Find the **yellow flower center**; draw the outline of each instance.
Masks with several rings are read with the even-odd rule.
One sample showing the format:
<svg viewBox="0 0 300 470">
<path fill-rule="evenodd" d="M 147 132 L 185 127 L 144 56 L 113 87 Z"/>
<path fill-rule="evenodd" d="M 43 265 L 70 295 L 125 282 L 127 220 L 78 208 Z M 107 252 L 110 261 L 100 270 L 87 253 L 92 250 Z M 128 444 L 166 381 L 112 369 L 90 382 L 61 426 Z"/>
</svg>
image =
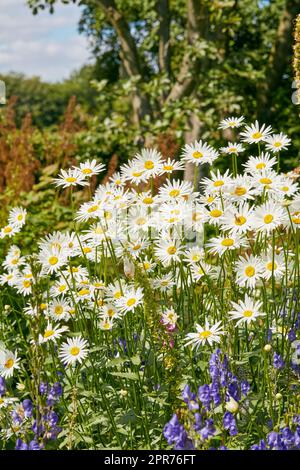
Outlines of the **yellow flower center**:
<svg viewBox="0 0 300 470">
<path fill-rule="evenodd" d="M 77 182 L 75 181 L 78 180 L 74 177 L 67 177 L 66 180 L 66 182 L 71 183 Z"/>
<path fill-rule="evenodd" d="M 193 155 L 192 153 L 193 158 L 198 159 L 203 157 L 203 153 L 199 152 L 200 151 L 195 151 L 194 153 L 193 151 Z"/>
<path fill-rule="evenodd" d="M 168 247 L 167 251 L 169 255 L 174 255 L 176 253 L 177 249 L 174 245 L 169 247 Z"/>
<path fill-rule="evenodd" d="M 126 305 L 129 307 L 133 306 L 136 302 L 136 299 L 135 298 L 131 298 L 127 300 Z"/>
<path fill-rule="evenodd" d="M 139 177 L 144 173 L 142 172 L 133 172 L 132 175 L 134 177 Z"/>
<path fill-rule="evenodd" d="M 253 139 L 259 139 L 261 138 L 263 134 L 260 132 L 256 132 L 252 134 Z"/>
<path fill-rule="evenodd" d="M 214 196 L 210 196 L 208 197 L 207 198 L 207 202 L 210 203 L 214 201 L 215 197 Z"/>
<path fill-rule="evenodd" d="M 280 148 L 282 145 L 282 143 L 278 141 L 273 144 L 275 146 L 273 147 Z"/>
<path fill-rule="evenodd" d="M 300 216 L 294 216 L 291 218 L 293 223 L 297 225 L 299 225 L 300 223 Z"/>
<path fill-rule="evenodd" d="M 99 206 L 98 205 L 94 205 L 90 207 L 87 212 L 90 213 L 92 213 L 98 210 Z"/>
<path fill-rule="evenodd" d="M 87 295 L 88 295 L 90 291 L 88 290 L 90 289 L 81 289 L 78 293 L 78 295 L 82 296 Z"/>
<path fill-rule="evenodd" d="M 141 226 L 145 224 L 146 223 L 146 219 L 143 217 L 138 217 L 140 218 L 136 219 L 136 224 L 139 226 Z"/>
<path fill-rule="evenodd" d="M 22 213 L 21 215 L 20 213 L 17 217 L 18 222 L 19 221 L 22 221 L 23 217 Z"/>
<path fill-rule="evenodd" d="M 244 225 L 247 219 L 243 216 L 241 215 L 239 216 L 235 216 L 235 225 L 241 226 Z"/>
<path fill-rule="evenodd" d="M 289 187 L 287 186 L 283 186 L 281 189 L 282 191 L 287 192 L 289 191 Z"/>
<path fill-rule="evenodd" d="M 121 298 L 121 292 L 119 291 L 114 293 L 114 298 L 117 299 Z"/>
<path fill-rule="evenodd" d="M 172 171 L 174 167 L 173 165 L 164 165 L 163 169 L 166 171 Z"/>
<path fill-rule="evenodd" d="M 10 226 L 8 226 L 3 229 L 4 233 L 8 233 L 12 232 L 12 227 Z"/>
<path fill-rule="evenodd" d="M 235 121 L 231 121 L 227 123 L 229 124 L 228 125 L 231 127 L 236 127 L 237 123 Z"/>
<path fill-rule="evenodd" d="M 66 285 L 61 285 L 60 287 L 59 285 L 58 291 L 60 292 L 64 292 L 66 289 Z"/>
<path fill-rule="evenodd" d="M 198 254 L 194 254 L 192 257 L 192 261 L 197 262 L 201 259 L 201 256 Z"/>
<path fill-rule="evenodd" d="M 31 285 L 31 281 L 27 280 L 26 279 L 23 283 L 24 288 L 29 288 Z"/>
<path fill-rule="evenodd" d="M 70 350 L 70 354 L 73 356 L 77 356 L 79 354 L 80 350 L 80 348 L 76 346 L 73 346 Z"/>
<path fill-rule="evenodd" d="M 137 251 L 141 248 L 141 244 L 136 244 L 138 245 L 135 245 L 131 248 L 135 251 Z"/>
<path fill-rule="evenodd" d="M 170 191 L 169 195 L 172 197 L 176 197 L 180 194 L 180 190 L 176 189 L 174 189 Z"/>
<path fill-rule="evenodd" d="M 243 312 L 243 316 L 246 317 L 252 317 L 253 313 L 254 312 L 250 310 L 246 310 Z"/>
<path fill-rule="evenodd" d="M 43 310 L 45 310 L 47 306 L 47 304 L 45 303 L 41 303 L 40 305 L 40 309 Z"/>
<path fill-rule="evenodd" d="M 54 330 L 46 330 L 43 336 L 45 339 L 50 337 L 54 335 L 55 331 L 54 333 Z"/>
<path fill-rule="evenodd" d="M 199 334 L 199 338 L 204 339 L 205 339 L 211 336 L 212 335 L 211 331 L 207 330 L 205 331 L 204 331 L 200 333 Z"/>
<path fill-rule="evenodd" d="M 252 266 L 247 266 L 245 270 L 245 273 L 247 277 L 253 277 L 255 274 L 255 268 Z"/>
<path fill-rule="evenodd" d="M 261 162 L 256 165 L 256 169 L 260 169 L 258 170 L 263 169 L 266 167 L 266 164 L 262 162 Z"/>
<path fill-rule="evenodd" d="M 214 187 L 220 187 L 224 185 L 224 181 L 220 180 L 218 180 L 214 182 Z"/>
<path fill-rule="evenodd" d="M 54 311 L 56 315 L 61 315 L 63 312 L 63 307 L 59 305 L 55 307 Z"/>
<path fill-rule="evenodd" d="M 55 256 L 51 256 L 48 260 L 49 264 L 53 266 L 57 264 L 58 262 L 58 258 Z"/>
<path fill-rule="evenodd" d="M 247 191 L 246 188 L 242 187 L 236 187 L 234 193 L 234 194 L 238 196 L 242 196 L 242 195 L 246 194 Z"/>
<path fill-rule="evenodd" d="M 273 271 L 274 268 L 274 271 L 277 267 L 277 266 L 276 262 L 272 263 L 274 262 L 271 262 L 267 263 L 266 267 L 269 271 Z"/>
<path fill-rule="evenodd" d="M 150 170 L 154 168 L 154 165 L 153 161 L 149 160 L 147 160 L 146 162 L 145 160 L 144 167 L 149 170 Z"/>
<path fill-rule="evenodd" d="M 13 367 L 14 363 L 14 362 L 13 358 L 10 358 L 5 362 L 4 367 L 7 369 L 9 369 Z"/>
<path fill-rule="evenodd" d="M 146 197 L 143 199 L 143 203 L 149 205 L 153 203 L 153 198 L 149 196 L 150 197 Z"/>
<path fill-rule="evenodd" d="M 268 214 L 264 217 L 264 223 L 269 224 L 273 221 L 274 217 L 272 216 L 274 215 Z"/>
<path fill-rule="evenodd" d="M 229 247 L 234 245 L 234 240 L 230 238 L 224 238 L 226 239 L 222 240 L 221 244 L 223 245 L 221 246 Z"/>
<path fill-rule="evenodd" d="M 112 213 L 108 211 L 104 211 L 104 215 L 105 219 L 109 220 L 110 219 L 112 218 Z"/>
<path fill-rule="evenodd" d="M 113 309 L 109 309 L 107 310 L 107 314 L 109 317 L 113 317 L 114 313 L 114 310 Z"/>
<path fill-rule="evenodd" d="M 89 168 L 85 168 L 81 170 L 82 173 L 86 175 L 88 175 L 92 173 L 92 170 Z"/>
<path fill-rule="evenodd" d="M 11 260 L 11 264 L 14 265 L 16 265 L 18 263 L 19 259 L 17 258 L 15 258 Z"/>
<path fill-rule="evenodd" d="M 214 209 L 210 211 L 210 216 L 214 218 L 216 218 L 220 217 L 223 213 L 221 210 L 217 209 Z"/>
<path fill-rule="evenodd" d="M 265 185 L 268 185 L 272 183 L 272 180 L 269 178 L 262 178 L 258 181 L 261 181 L 259 182 Z"/>
<path fill-rule="evenodd" d="M 230 153 L 236 153 L 237 152 L 237 148 L 235 147 L 231 147 L 228 149 Z"/>
</svg>

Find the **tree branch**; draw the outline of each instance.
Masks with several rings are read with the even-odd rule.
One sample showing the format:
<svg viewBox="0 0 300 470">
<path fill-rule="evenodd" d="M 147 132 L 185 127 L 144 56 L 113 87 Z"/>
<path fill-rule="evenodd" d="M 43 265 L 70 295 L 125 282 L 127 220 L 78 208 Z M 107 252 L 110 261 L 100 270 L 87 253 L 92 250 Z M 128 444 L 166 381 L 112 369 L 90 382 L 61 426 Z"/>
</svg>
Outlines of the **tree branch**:
<svg viewBox="0 0 300 470">
<path fill-rule="evenodd" d="M 169 0 L 157 0 L 157 10 L 159 18 L 159 49 L 158 60 L 159 68 L 161 72 L 166 72 L 167 76 L 170 76 L 170 19 Z"/>
<path fill-rule="evenodd" d="M 182 98 L 182 97 L 191 93 L 198 78 L 198 74 L 197 74 L 200 64 L 199 60 L 192 61 L 189 49 L 185 54 L 182 61 L 182 65 L 179 72 L 177 80 L 170 92 L 167 98 L 166 102 L 174 101 Z M 208 19 L 209 17 L 207 7 L 203 3 L 198 0 L 187 0 L 187 35 L 188 45 L 190 46 L 201 38 L 206 37 L 208 29 Z"/>
</svg>

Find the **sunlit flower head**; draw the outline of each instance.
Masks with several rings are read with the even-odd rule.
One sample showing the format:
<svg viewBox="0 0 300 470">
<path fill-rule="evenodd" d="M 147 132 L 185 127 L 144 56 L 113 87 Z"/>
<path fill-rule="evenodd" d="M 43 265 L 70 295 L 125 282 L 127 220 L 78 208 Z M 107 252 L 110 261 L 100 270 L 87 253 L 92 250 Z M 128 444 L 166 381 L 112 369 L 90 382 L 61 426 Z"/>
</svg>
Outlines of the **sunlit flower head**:
<svg viewBox="0 0 300 470">
<path fill-rule="evenodd" d="M 267 137 L 265 141 L 266 141 L 267 145 L 266 146 L 267 149 L 274 153 L 277 153 L 282 150 L 287 150 L 288 147 L 291 143 L 291 139 L 286 136 L 285 134 L 281 133 L 279 134 L 274 134 L 270 136 Z"/>
<path fill-rule="evenodd" d="M 250 143 L 257 143 L 263 141 L 265 141 L 267 137 L 271 134 L 272 130 L 271 126 L 266 126 L 264 123 L 261 127 L 260 125 L 256 119 L 255 124 L 247 125 L 245 128 L 243 132 L 240 133 L 242 141 Z"/>
<path fill-rule="evenodd" d="M 211 164 L 218 158 L 219 154 L 215 149 L 206 143 L 201 140 L 200 141 L 196 141 L 192 144 L 186 144 L 184 148 L 183 147 L 182 160 L 191 163 L 193 163 L 198 166 L 198 165 L 206 163 Z"/>
<path fill-rule="evenodd" d="M 238 117 L 231 116 L 231 117 L 223 119 L 220 123 L 219 128 L 220 129 L 234 129 L 242 126 L 243 124 L 244 126 L 244 116 Z"/>
<path fill-rule="evenodd" d="M 265 313 L 261 312 L 262 302 L 254 300 L 246 294 L 244 301 L 240 300 L 238 303 L 234 302 L 231 302 L 233 309 L 229 313 L 231 320 L 237 320 L 236 326 L 239 326 L 241 324 L 248 324 L 254 321 L 259 317 L 265 316 Z"/>
<path fill-rule="evenodd" d="M 57 176 L 59 177 L 54 179 L 54 184 L 58 187 L 62 186 L 61 187 L 65 188 L 70 187 L 74 187 L 78 185 L 80 186 L 84 186 L 88 185 L 88 183 L 85 179 L 85 175 L 84 175 L 77 169 L 70 169 L 66 171 L 62 169 L 60 174 Z"/>
<path fill-rule="evenodd" d="M 214 342 L 220 343 L 221 337 L 224 333 L 221 326 L 221 321 L 218 322 L 211 326 L 210 326 L 208 321 L 206 319 L 205 323 L 205 327 L 202 327 L 198 324 L 196 324 L 196 333 L 188 333 L 186 336 L 186 346 L 191 345 L 193 349 L 197 349 L 201 346 L 205 345 L 207 342 L 211 347 Z"/>
<path fill-rule="evenodd" d="M 59 350 L 58 354 L 63 363 L 67 365 L 72 365 L 77 362 L 81 364 L 87 357 L 88 353 L 87 341 L 81 337 L 77 337 L 72 339 L 68 338 L 66 342 L 62 344 Z"/>
</svg>

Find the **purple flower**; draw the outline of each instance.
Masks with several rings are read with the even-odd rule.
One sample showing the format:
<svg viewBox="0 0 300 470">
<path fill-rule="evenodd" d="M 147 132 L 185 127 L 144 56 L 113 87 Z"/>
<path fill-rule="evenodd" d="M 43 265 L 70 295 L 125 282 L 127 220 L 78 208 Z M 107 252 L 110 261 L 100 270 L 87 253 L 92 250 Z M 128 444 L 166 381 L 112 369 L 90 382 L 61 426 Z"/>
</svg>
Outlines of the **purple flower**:
<svg viewBox="0 0 300 470">
<path fill-rule="evenodd" d="M 6 390 L 6 384 L 5 380 L 1 375 L 0 378 L 0 397 L 5 394 Z"/>
<path fill-rule="evenodd" d="M 194 428 L 197 433 L 201 428 L 203 424 L 202 417 L 202 415 L 201 414 L 197 412 L 194 416 L 195 420 Z"/>
<path fill-rule="evenodd" d="M 30 399 L 27 399 L 23 400 L 22 404 L 24 411 L 25 417 L 28 418 L 32 417 L 33 411 L 33 405 Z"/>
<path fill-rule="evenodd" d="M 206 410 L 210 410 L 210 403 L 212 398 L 210 393 L 210 389 L 209 385 L 205 384 L 205 385 L 199 387 L 198 390 L 198 395 L 200 400 L 203 404 L 206 409 Z"/>
<path fill-rule="evenodd" d="M 29 443 L 29 450 L 35 450 L 33 451 L 40 450 L 41 450 L 41 448 L 38 443 L 37 441 L 33 440 Z"/>
<path fill-rule="evenodd" d="M 174 444 L 174 450 L 178 450 L 193 449 L 194 447 L 192 441 L 188 437 L 187 433 L 183 425 L 181 425 L 176 414 L 174 414 L 170 421 L 165 425 L 163 432 L 164 437 L 166 438 L 169 445 Z"/>
<path fill-rule="evenodd" d="M 241 381 L 241 391 L 243 395 L 247 396 L 248 392 L 249 394 L 250 388 L 250 383 L 249 385 L 248 381 L 244 380 L 245 381 Z"/>
<path fill-rule="evenodd" d="M 274 368 L 279 370 L 283 368 L 285 365 L 285 364 L 281 356 L 275 352 L 274 351 L 273 364 Z"/>
<path fill-rule="evenodd" d="M 251 445 L 251 450 L 267 450 L 267 447 L 265 441 L 263 439 L 258 443 L 260 444 L 256 444 L 252 446 Z"/>
<path fill-rule="evenodd" d="M 267 435 L 267 441 L 270 447 L 270 449 L 279 450 L 285 450 L 286 448 L 280 434 L 275 432 L 276 431 L 273 431 Z"/>
<path fill-rule="evenodd" d="M 207 439 L 215 434 L 216 430 L 214 426 L 213 419 L 209 419 L 205 421 L 205 426 L 200 430 L 200 434 L 202 438 L 206 440 Z"/>
<path fill-rule="evenodd" d="M 39 386 L 39 391 L 41 395 L 43 395 L 47 393 L 48 389 L 48 384 L 44 382 L 41 382 Z"/>
<path fill-rule="evenodd" d="M 218 406 L 221 402 L 220 388 L 218 382 L 213 382 L 210 387 L 210 392 L 214 402 L 215 407 L 216 406 Z"/>
<path fill-rule="evenodd" d="M 20 439 L 17 439 L 16 443 L 15 450 L 28 450 L 28 446 L 23 440 L 19 438 Z"/>
<path fill-rule="evenodd" d="M 199 408 L 199 406 L 196 400 L 197 400 L 197 398 L 196 394 L 191 392 L 190 387 L 187 385 L 186 385 L 183 390 L 182 395 L 184 402 L 189 406 L 187 407 L 191 410 L 198 410 Z"/>
<path fill-rule="evenodd" d="M 296 334 L 294 329 L 290 329 L 288 333 L 288 338 L 290 342 L 292 342 L 296 340 Z"/>
<path fill-rule="evenodd" d="M 236 421 L 232 413 L 228 411 L 226 412 L 225 413 L 223 419 L 223 425 L 226 430 L 229 430 L 229 434 L 232 436 L 236 435 L 238 432 L 236 424 Z"/>
</svg>

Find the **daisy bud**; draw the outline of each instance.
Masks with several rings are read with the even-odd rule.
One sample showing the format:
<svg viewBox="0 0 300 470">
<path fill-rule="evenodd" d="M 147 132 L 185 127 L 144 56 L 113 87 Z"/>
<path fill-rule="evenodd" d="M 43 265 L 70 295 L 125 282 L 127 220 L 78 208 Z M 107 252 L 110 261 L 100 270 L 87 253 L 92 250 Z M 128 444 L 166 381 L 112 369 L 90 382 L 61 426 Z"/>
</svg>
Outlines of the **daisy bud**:
<svg viewBox="0 0 300 470">
<path fill-rule="evenodd" d="M 125 258 L 124 261 L 124 275 L 125 273 L 126 277 L 133 278 L 135 273 L 135 268 L 133 263 L 127 258 Z"/>
<path fill-rule="evenodd" d="M 227 402 L 225 406 L 226 410 L 232 413 L 236 413 L 238 411 L 239 407 L 238 403 L 231 397 L 229 401 Z"/>
<path fill-rule="evenodd" d="M 270 352 L 272 348 L 273 347 L 269 344 L 266 344 L 264 347 L 264 351 L 266 352 Z"/>
<path fill-rule="evenodd" d="M 277 393 L 275 396 L 275 398 L 278 402 L 279 401 L 282 399 L 282 394 L 281 393 Z"/>
<path fill-rule="evenodd" d="M 122 397 L 124 397 L 128 394 L 127 390 L 121 389 L 120 392 L 119 392 Z"/>
</svg>

